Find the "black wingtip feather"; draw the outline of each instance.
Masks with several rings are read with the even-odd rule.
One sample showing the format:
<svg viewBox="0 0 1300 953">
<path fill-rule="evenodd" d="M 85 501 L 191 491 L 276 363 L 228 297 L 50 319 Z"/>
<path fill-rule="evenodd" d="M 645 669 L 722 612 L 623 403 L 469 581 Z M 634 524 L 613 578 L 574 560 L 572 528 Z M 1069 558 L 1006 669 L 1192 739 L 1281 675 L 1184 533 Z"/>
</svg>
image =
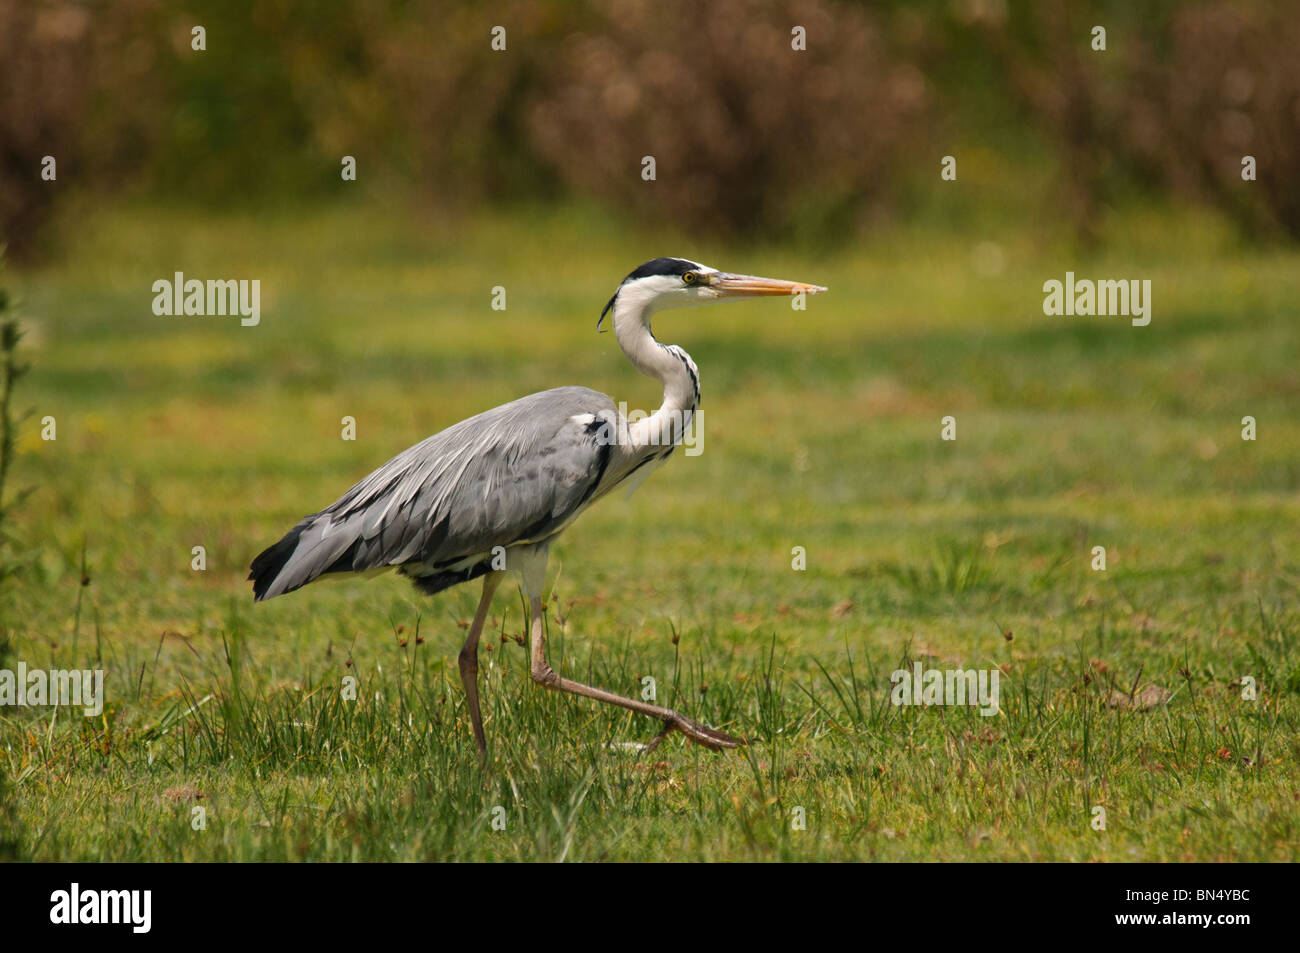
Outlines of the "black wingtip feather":
<svg viewBox="0 0 1300 953">
<path fill-rule="evenodd" d="M 298 524 L 277 542 L 260 553 L 252 562 L 248 579 L 253 582 L 255 601 L 263 601 L 268 590 L 296 549 L 299 538 L 303 531 L 303 524 Z"/>
</svg>

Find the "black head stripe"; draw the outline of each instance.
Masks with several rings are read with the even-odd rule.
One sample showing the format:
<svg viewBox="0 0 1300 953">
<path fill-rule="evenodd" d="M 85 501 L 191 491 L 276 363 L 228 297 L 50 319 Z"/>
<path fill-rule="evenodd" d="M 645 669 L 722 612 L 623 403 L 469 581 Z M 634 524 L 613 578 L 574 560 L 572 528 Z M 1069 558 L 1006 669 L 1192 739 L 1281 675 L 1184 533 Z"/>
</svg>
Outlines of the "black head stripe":
<svg viewBox="0 0 1300 953">
<path fill-rule="evenodd" d="M 601 326 L 607 314 L 610 312 L 614 305 L 617 297 L 617 292 L 609 300 L 602 311 L 597 324 L 598 333 L 603 331 Z"/>
<path fill-rule="evenodd" d="M 654 276 L 681 276 L 690 271 L 702 268 L 701 264 L 689 260 L 669 257 L 663 257 L 654 259 L 643 264 L 626 276 L 620 286 L 634 280 Z M 617 298 L 617 291 L 603 309 L 597 324 L 597 331 L 602 330 L 602 325 L 606 315 L 611 311 Z"/>
<path fill-rule="evenodd" d="M 632 272 L 624 279 L 624 283 L 638 279 L 653 276 L 680 276 L 689 271 L 701 268 L 700 263 L 678 258 L 661 257 L 651 260 L 642 265 Z"/>
</svg>

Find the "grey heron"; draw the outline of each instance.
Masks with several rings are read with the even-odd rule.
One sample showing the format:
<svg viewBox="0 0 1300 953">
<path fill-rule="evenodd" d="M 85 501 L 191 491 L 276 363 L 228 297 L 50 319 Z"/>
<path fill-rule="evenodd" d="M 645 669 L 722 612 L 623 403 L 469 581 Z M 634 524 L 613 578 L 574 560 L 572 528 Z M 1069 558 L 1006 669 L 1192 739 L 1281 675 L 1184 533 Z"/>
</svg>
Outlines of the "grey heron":
<svg viewBox="0 0 1300 953">
<path fill-rule="evenodd" d="M 573 693 L 642 713 L 664 724 L 650 749 L 673 730 L 712 750 L 735 747 L 744 742 L 669 709 L 570 680 L 553 672 L 546 656 L 542 599 L 550 543 L 587 508 L 621 484 L 637 485 L 679 446 L 701 401 L 698 368 L 682 347 L 660 343 L 652 333 L 651 318 L 657 311 L 736 298 L 825 292 L 818 285 L 728 273 L 682 258 L 655 258 L 624 278 L 600 315 L 598 329 L 610 314 L 617 343 L 635 368 L 663 385 L 662 405 L 653 414 L 629 421 L 607 395 L 579 386 L 560 387 L 526 396 L 462 421 L 409 448 L 360 481 L 329 507 L 305 517 L 252 562 L 250 574 L 257 602 L 295 590 L 326 574 L 397 569 L 428 595 L 482 576 L 482 595 L 458 661 L 480 758 L 487 758 L 478 689 L 478 643 L 495 592 L 506 572 L 517 573 L 530 609 L 531 678 L 548 689 Z"/>
</svg>

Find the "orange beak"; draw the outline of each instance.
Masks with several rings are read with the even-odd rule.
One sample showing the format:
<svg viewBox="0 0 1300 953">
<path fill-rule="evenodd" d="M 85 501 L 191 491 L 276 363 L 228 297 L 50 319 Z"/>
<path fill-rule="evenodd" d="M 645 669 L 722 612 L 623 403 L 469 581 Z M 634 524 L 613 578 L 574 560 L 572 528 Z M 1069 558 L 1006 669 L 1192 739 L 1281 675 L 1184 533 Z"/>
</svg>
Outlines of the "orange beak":
<svg viewBox="0 0 1300 953">
<path fill-rule="evenodd" d="M 709 286 L 723 297 L 787 296 L 803 293 L 814 294 L 827 291 L 827 287 L 800 282 L 766 278 L 754 276 L 720 273 L 713 276 Z"/>
</svg>

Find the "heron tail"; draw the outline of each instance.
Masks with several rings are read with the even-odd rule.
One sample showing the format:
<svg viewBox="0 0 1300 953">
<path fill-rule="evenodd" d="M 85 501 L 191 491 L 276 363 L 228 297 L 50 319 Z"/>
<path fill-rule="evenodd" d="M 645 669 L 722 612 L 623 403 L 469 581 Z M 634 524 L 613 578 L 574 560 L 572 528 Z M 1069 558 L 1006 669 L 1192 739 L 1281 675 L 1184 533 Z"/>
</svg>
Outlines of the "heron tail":
<svg viewBox="0 0 1300 953">
<path fill-rule="evenodd" d="M 260 553 L 251 564 L 248 579 L 253 582 L 255 601 L 262 601 L 273 596 L 266 595 L 296 550 L 300 537 L 308 521 L 304 520 L 287 533 L 277 542 Z M 289 589 L 273 593 L 277 595 Z"/>
<path fill-rule="evenodd" d="M 259 554 L 251 564 L 248 579 L 253 581 L 255 601 L 261 601 L 296 590 L 325 574 L 358 572 L 387 567 L 360 559 L 359 552 L 362 542 L 358 535 L 359 526 L 333 522 L 327 510 L 305 517 L 276 543 Z"/>
</svg>

